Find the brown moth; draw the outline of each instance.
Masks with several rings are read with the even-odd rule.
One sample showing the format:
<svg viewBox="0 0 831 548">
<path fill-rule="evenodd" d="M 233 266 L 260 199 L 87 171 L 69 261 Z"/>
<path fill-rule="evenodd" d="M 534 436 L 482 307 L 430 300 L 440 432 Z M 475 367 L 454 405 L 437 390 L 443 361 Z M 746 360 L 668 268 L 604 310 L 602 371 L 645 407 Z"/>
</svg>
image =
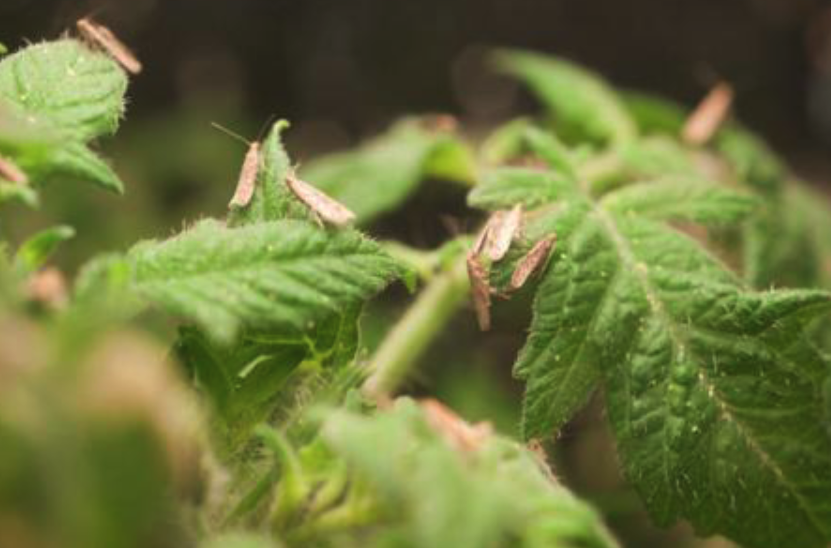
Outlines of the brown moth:
<svg viewBox="0 0 831 548">
<path fill-rule="evenodd" d="M 686 121 L 682 131 L 682 138 L 687 144 L 698 146 L 706 144 L 717 132 L 729 114 L 733 100 L 734 94 L 732 87 L 723 82 L 716 85 L 699 104 Z"/>
<path fill-rule="evenodd" d="M 301 180 L 292 172 L 285 179 L 286 184 L 293 194 L 318 217 L 324 221 L 333 225 L 340 227 L 347 225 L 355 219 L 355 214 L 345 206 L 311 185 Z"/>
<path fill-rule="evenodd" d="M 50 308 L 57 309 L 62 309 L 68 304 L 68 293 L 66 281 L 61 271 L 54 267 L 48 267 L 32 275 L 28 281 L 26 289 L 30 299 Z"/>
<path fill-rule="evenodd" d="M 449 445 L 459 452 L 466 453 L 473 452 L 481 448 L 484 443 L 494 433 L 491 424 L 487 422 L 471 424 L 460 417 L 452 410 L 440 402 L 434 399 L 420 400 L 419 404 L 425 413 L 427 421 L 432 429 L 442 436 Z"/>
<path fill-rule="evenodd" d="M 488 222 L 490 226 L 490 231 L 487 240 L 487 248 L 486 253 L 489 259 L 495 262 L 501 260 L 507 253 L 513 241 L 519 232 L 522 221 L 522 206 L 518 204 L 509 211 L 500 211 L 495 213 Z"/>
<path fill-rule="evenodd" d="M 556 234 L 552 234 L 536 243 L 532 248 L 519 262 L 515 268 L 510 281 L 510 290 L 516 290 L 524 286 L 530 276 L 544 266 L 554 246 L 556 239 Z"/>
<path fill-rule="evenodd" d="M 249 144 L 249 148 L 245 156 L 234 194 L 229 204 L 229 207 L 246 207 L 250 202 L 254 194 L 261 158 L 261 147 L 260 142 L 254 142 Z"/>
<path fill-rule="evenodd" d="M 0 156 L 0 178 L 5 179 L 13 183 L 21 185 L 28 184 L 28 176 L 15 164 L 12 161 Z"/>
<path fill-rule="evenodd" d="M 77 29 L 83 37 L 92 42 L 105 51 L 121 65 L 126 70 L 130 73 L 136 75 L 142 71 L 142 64 L 127 46 L 121 42 L 109 28 L 94 21 L 89 18 L 82 18 L 76 22 Z"/>
<path fill-rule="evenodd" d="M 491 226 L 490 221 L 487 221 L 479 233 L 469 253 L 476 255 L 480 255 L 484 250 L 487 242 L 490 236 Z"/>
<path fill-rule="evenodd" d="M 473 303 L 479 326 L 481 331 L 489 331 L 491 323 L 490 315 L 491 297 L 491 289 L 488 278 L 488 274 L 478 255 L 473 253 L 467 255 L 466 263 L 468 275 L 471 285 L 471 292 Z"/>
</svg>

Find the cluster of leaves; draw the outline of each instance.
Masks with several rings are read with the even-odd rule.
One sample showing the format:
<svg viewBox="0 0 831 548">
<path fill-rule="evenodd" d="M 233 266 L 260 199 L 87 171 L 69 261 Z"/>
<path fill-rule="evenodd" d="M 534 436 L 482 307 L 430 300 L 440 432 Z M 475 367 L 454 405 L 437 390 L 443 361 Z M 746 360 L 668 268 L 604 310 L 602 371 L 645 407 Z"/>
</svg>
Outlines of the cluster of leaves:
<svg viewBox="0 0 831 548">
<path fill-rule="evenodd" d="M 91 259 L 64 297 L 41 289 L 51 251 L 75 233 L 65 225 L 47 229 L 0 256 L 0 336 L 19 337 L 27 352 L 0 351 L 0 544 L 91 546 L 434 546 L 615 547 L 596 512 L 570 494 L 525 445 L 493 434 L 453 444 L 457 432 L 434 422 L 428 407 L 404 399 L 378 409 L 359 389 L 368 372 L 359 358 L 361 313 L 369 300 L 396 279 L 414 285 L 411 264 L 427 279 L 436 267 L 451 277 L 465 260 L 457 245 L 446 246 L 425 270 L 422 254 L 379 244 L 352 227 L 325 227 L 285 183 L 293 168 L 280 138 L 288 124 L 278 121 L 262 143 L 252 200 L 231 206 L 226 219 L 201 219 L 173 237 Z M 504 259 L 492 264 L 490 285 L 507 294 L 512 272 L 533 244 L 556 235 L 556 250 L 534 280 L 533 324 L 514 371 L 526 384 L 522 430 L 526 441 L 553 437 L 600 386 L 626 475 L 660 526 L 688 518 L 702 535 L 721 533 L 751 547 L 824 546 L 831 540 L 831 365 L 821 349 L 831 336 L 822 322 L 831 307 L 830 243 L 822 239 L 831 217 L 752 134 L 731 121 L 704 147 L 685 146 L 678 139 L 687 113 L 675 105 L 638 94 L 613 92 L 600 78 L 566 62 L 520 51 L 501 55 L 501 68 L 526 82 L 548 109 L 544 118 L 513 120 L 477 147 L 463 140 L 445 118 L 404 120 L 357 150 L 333 155 L 304 165 L 301 175 L 353 210 L 361 227 L 398 208 L 431 176 L 471 186 L 469 205 L 491 212 L 523 206 L 524 228 Z M 43 186 L 77 178 L 120 193 L 123 184 L 90 145 L 117 130 L 128 80 L 114 60 L 70 38 L 27 48 L 0 61 L 0 157 L 18 167 L 30 182 L 0 181 L 0 201 L 14 198 L 34 207 Z M 160 311 L 177 322 L 172 355 L 198 394 L 199 407 L 152 344 L 122 330 L 138 324 Z M 447 319 L 468 285 L 437 275 L 413 310 L 414 322 Z M 390 343 L 414 355 L 441 329 L 391 330 Z"/>
<path fill-rule="evenodd" d="M 526 235 L 532 242 L 556 232 L 559 246 L 536 290 L 530 334 L 514 370 L 527 383 L 522 430 L 527 438 L 545 437 L 558 430 L 601 385 L 626 475 L 641 495 L 657 523 L 667 525 L 684 516 L 704 535 L 720 532 L 751 546 L 824 546 L 831 537 L 831 441 L 824 384 L 828 382 L 831 364 L 810 338 L 810 322 L 828 313 L 831 295 L 818 289 L 827 276 L 826 245 L 806 225 L 829 214 L 814 207 L 811 219 L 793 202 L 806 191 L 791 183 L 768 150 L 735 124 L 724 128 L 710 148 L 686 148 L 676 142 L 685 115 L 677 107 L 643 98 L 621 99 L 597 77 L 559 60 L 518 52 L 502 56 L 503 67 L 528 83 L 547 107 L 554 126 L 527 127 L 501 142 L 506 160 L 532 158 L 536 167 L 496 167 L 468 196 L 472 206 L 499 210 L 521 202 L 531 212 Z M 569 142 L 590 143 L 590 148 L 569 148 Z M 808 288 L 757 290 L 772 285 Z M 493 281 L 498 286 L 506 276 L 496 272 Z"/>
</svg>

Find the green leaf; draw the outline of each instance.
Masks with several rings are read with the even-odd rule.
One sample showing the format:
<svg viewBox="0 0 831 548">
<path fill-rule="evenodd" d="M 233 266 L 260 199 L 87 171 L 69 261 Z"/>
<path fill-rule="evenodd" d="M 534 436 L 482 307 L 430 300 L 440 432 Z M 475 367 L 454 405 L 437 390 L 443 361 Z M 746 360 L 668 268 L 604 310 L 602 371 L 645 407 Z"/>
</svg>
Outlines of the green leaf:
<svg viewBox="0 0 831 548">
<path fill-rule="evenodd" d="M 7 52 L 8 54 L 8 49 L 4 44 L 0 43 L 0 56 L 5 55 Z"/>
<path fill-rule="evenodd" d="M 524 51 L 501 51 L 496 58 L 501 69 L 523 81 L 534 92 L 557 121 L 564 134 L 603 145 L 618 145 L 632 140 L 636 134 L 635 124 L 614 91 L 597 75 L 565 60 Z"/>
<path fill-rule="evenodd" d="M 313 161 L 303 167 L 301 174 L 305 179 L 345 205 L 355 213 L 359 224 L 366 224 L 381 215 L 397 208 L 414 192 L 421 181 L 428 176 L 446 176 L 463 180 L 471 179 L 470 161 L 465 147 L 456 137 L 446 132 L 424 128 L 420 121 L 406 120 L 395 125 L 386 133 L 370 141 L 355 151 L 332 154 Z"/>
<path fill-rule="evenodd" d="M 312 219 L 308 209 L 293 196 L 284 182 L 291 168 L 291 163 L 282 143 L 281 135 L 289 126 L 288 122 L 281 120 L 274 124 L 269 134 L 262 144 L 260 168 L 258 172 L 254 194 L 249 204 L 244 207 L 232 207 L 228 217 L 229 226 L 239 226 L 252 223 L 274 221 L 288 219 Z"/>
<path fill-rule="evenodd" d="M 765 202 L 743 233 L 745 240 L 744 252 L 745 276 L 749 284 L 760 289 L 772 287 L 823 287 L 831 289 L 831 244 L 827 236 L 831 227 L 831 210 L 826 197 L 810 191 L 804 184 L 793 182 L 785 187 L 781 193 Z"/>
<path fill-rule="evenodd" d="M 42 231 L 31 237 L 22 244 L 15 255 L 14 263 L 16 268 L 26 273 L 31 273 L 36 271 L 43 267 L 50 257 L 58 247 L 62 243 L 74 237 L 76 232 L 72 227 L 64 225 L 59 225 Z"/>
<path fill-rule="evenodd" d="M 70 143 L 65 146 L 54 148 L 48 156 L 38 159 L 31 165 L 24 163 L 33 178 L 45 184 L 63 180 L 67 180 L 91 183 L 117 194 L 124 194 L 124 186 L 122 181 L 109 165 L 94 152 L 84 145 L 79 143 Z"/>
<path fill-rule="evenodd" d="M 75 40 L 63 40 L 33 45 L 0 61 L 0 136 L 0 143 L 11 152 L 12 159 L 37 182 L 42 184 L 66 178 L 86 181 L 118 193 L 123 192 L 123 184 L 109 166 L 87 147 L 89 142 L 99 137 L 114 134 L 124 112 L 124 96 L 127 85 L 126 75 L 113 60 Z"/>
<path fill-rule="evenodd" d="M 227 228 L 215 221 L 207 220 L 165 242 L 149 241 L 135 246 L 126 256 L 132 270 L 131 290 L 142 298 L 172 314 L 194 321 L 220 341 L 231 341 L 242 326 L 254 329 L 285 328 L 305 330 L 332 314 L 369 298 L 402 273 L 401 268 L 374 242 L 353 231 L 327 232 L 304 222 L 294 221 L 265 222 L 237 228 Z"/>
<path fill-rule="evenodd" d="M 12 201 L 17 201 L 31 208 L 36 208 L 39 204 L 39 199 L 36 191 L 29 186 L 10 182 L 4 180 L 0 180 L 0 204 Z"/>
<path fill-rule="evenodd" d="M 532 208 L 546 203 L 556 199 L 573 186 L 573 182 L 567 178 L 554 172 L 531 168 L 512 167 L 496 168 L 485 174 L 480 185 L 474 188 L 468 195 L 468 203 L 472 206 L 490 210 L 508 209 L 519 202 L 527 208 Z"/>
<path fill-rule="evenodd" d="M 831 439 L 825 429 L 820 387 L 830 366 L 807 343 L 807 322 L 831 309 L 831 295 L 816 291 L 753 292 L 696 241 L 658 220 L 681 219 L 716 225 L 743 219 L 751 202 L 736 193 L 707 186 L 681 186 L 671 179 L 615 190 L 598 201 L 584 182 L 559 195 L 556 203 L 544 204 L 526 231 L 533 240 L 555 231 L 558 237 L 556 253 L 537 290 L 530 336 L 514 369 L 527 383 L 523 427 L 526 438 L 546 437 L 562 426 L 601 381 L 626 472 L 658 523 L 667 525 L 682 517 L 690 520 L 702 535 L 721 533 L 749 546 L 824 546 L 831 538 Z"/>
<path fill-rule="evenodd" d="M 525 136 L 529 128 L 533 127 L 534 121 L 523 116 L 509 121 L 498 127 L 490 133 L 481 146 L 480 155 L 485 163 L 496 165 L 505 163 L 510 160 L 519 156 L 523 152 L 525 141 Z"/>
<path fill-rule="evenodd" d="M 201 330 L 191 327 L 181 328 L 175 348 L 179 360 L 188 370 L 196 385 L 209 400 L 214 412 L 214 426 L 221 453 L 231 454 L 244 447 L 256 425 L 264 421 L 279 422 L 283 429 L 293 425 L 289 423 L 298 417 L 298 394 L 312 387 L 321 396 L 325 391 L 325 385 L 335 382 L 339 372 L 345 370 L 353 361 L 358 345 L 358 319 L 362 306 L 354 305 L 331 315 L 311 329 L 304 331 L 288 329 L 268 331 L 249 331 L 242 333 L 234 345 L 215 344 Z"/>
<path fill-rule="evenodd" d="M 725 127 L 718 133 L 714 144 L 716 148 L 731 165 L 737 177 L 752 188 L 764 193 L 771 193 L 780 190 L 784 185 L 786 177 L 786 172 L 781 162 L 772 150 L 759 138 L 740 126 L 733 124 Z"/>
<path fill-rule="evenodd" d="M 659 97 L 634 91 L 624 91 L 619 94 L 631 116 L 637 125 L 640 133 L 645 135 L 654 134 L 665 135 L 676 137 L 680 135 L 687 116 L 686 108 L 672 101 Z"/>
<path fill-rule="evenodd" d="M 655 181 L 631 185 L 607 197 L 602 203 L 605 208 L 618 214 L 638 215 L 656 220 L 671 221 L 685 221 L 710 225 L 727 224 L 734 224 L 747 218 L 756 208 L 757 200 L 750 196 L 739 193 L 722 186 L 690 177 L 670 177 L 663 181 Z"/>
<path fill-rule="evenodd" d="M 343 459 L 352 473 L 341 508 L 336 508 L 332 513 L 361 516 L 352 527 L 344 531 L 345 538 L 359 540 L 361 546 L 378 547 L 384 546 L 477 548 L 484 546 L 582 546 L 597 548 L 611 548 L 617 545 L 594 512 L 543 471 L 537 458 L 521 445 L 495 435 L 489 436 L 479 448 L 463 454 L 449 445 L 444 437 L 430 425 L 422 409 L 408 400 L 399 400 L 392 411 L 368 417 L 340 410 L 329 413 L 323 425 L 320 437 L 336 459 Z M 305 528 L 306 540 L 316 540 L 316 524 L 313 520 Z M 320 517 L 320 530 L 325 532 L 327 514 Z"/>
<path fill-rule="evenodd" d="M 127 77 L 116 63 L 107 56 L 92 50 L 76 40 L 65 39 L 57 41 L 32 45 L 0 61 L 0 98 L 21 117 L 41 120 L 44 126 L 57 131 L 65 138 L 77 141 L 85 142 L 100 136 L 114 134 L 123 113 L 123 99 L 127 86 Z"/>
</svg>

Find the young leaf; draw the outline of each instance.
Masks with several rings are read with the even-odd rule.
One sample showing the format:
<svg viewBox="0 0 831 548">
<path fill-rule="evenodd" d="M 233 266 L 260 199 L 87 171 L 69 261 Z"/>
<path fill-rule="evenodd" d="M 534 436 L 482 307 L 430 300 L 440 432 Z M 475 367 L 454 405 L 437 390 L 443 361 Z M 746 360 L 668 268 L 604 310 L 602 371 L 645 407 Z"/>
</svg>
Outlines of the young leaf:
<svg viewBox="0 0 831 548">
<path fill-rule="evenodd" d="M 396 125 L 386 133 L 370 141 L 355 152 L 337 153 L 313 161 L 301 168 L 301 177 L 342 203 L 356 214 L 359 224 L 366 224 L 378 216 L 394 209 L 407 199 L 423 178 L 434 173 L 436 157 L 456 156 L 458 162 L 464 163 L 464 146 L 456 137 L 446 132 L 425 128 L 419 121 L 407 120 Z M 460 173 L 470 168 L 465 165 L 459 168 L 449 170 L 445 163 L 438 171 L 444 175 L 453 175 L 453 171 L 460 177 L 469 178 L 469 173 Z"/>
<path fill-rule="evenodd" d="M 102 53 L 93 51 L 78 41 L 66 39 L 58 41 L 33 45 L 0 61 L 0 106 L 6 118 L 25 121 L 20 139 L 4 139 L 4 145 L 16 151 L 15 161 L 38 183 L 65 177 L 84 180 L 119 193 L 123 191 L 123 185 L 107 164 L 86 147 L 91 140 L 115 133 L 123 112 L 127 78 L 115 62 Z M 30 133 L 40 136 L 32 141 Z"/>
<path fill-rule="evenodd" d="M 644 135 L 656 134 L 678 136 L 681 131 L 687 116 L 686 110 L 683 106 L 666 99 L 634 91 L 622 91 L 620 96 L 631 116 L 637 125 L 640 133 Z"/>
<path fill-rule="evenodd" d="M 182 328 L 175 349 L 180 361 L 189 371 L 195 383 L 212 404 L 215 418 L 214 422 L 221 453 L 231 454 L 246 445 L 253 427 L 266 420 L 279 421 L 282 428 L 288 428 L 299 413 L 296 407 L 303 387 L 314 383 L 316 393 L 322 392 L 323 384 L 330 381 L 351 364 L 357 350 L 358 336 L 357 325 L 362 306 L 354 305 L 330 316 L 305 332 L 294 329 L 275 331 L 246 331 L 232 346 L 213 343 L 200 329 L 192 327 Z"/>
<path fill-rule="evenodd" d="M 16 254 L 14 260 L 16 269 L 26 273 L 31 273 L 36 271 L 43 267 L 49 258 L 61 243 L 74 237 L 75 233 L 73 227 L 62 225 L 47 229 L 38 233 L 27 240 L 21 245 Z"/>
<path fill-rule="evenodd" d="M 39 161 L 30 169 L 36 179 L 45 184 L 58 180 L 66 179 L 91 183 L 117 194 L 124 194 L 124 184 L 108 163 L 97 154 L 81 143 L 69 143 L 64 146 L 57 147 L 47 156 Z"/>
<path fill-rule="evenodd" d="M 163 242 L 144 242 L 133 248 L 126 257 L 132 268 L 131 290 L 142 298 L 171 313 L 194 321 L 217 339 L 229 342 L 242 326 L 257 329 L 279 327 L 303 330 L 345 307 L 369 298 L 402 273 L 400 267 L 375 243 L 352 231 L 326 232 L 304 222 L 292 221 L 265 222 L 232 229 L 206 219 L 178 236 Z"/>
<path fill-rule="evenodd" d="M 0 96 L 14 113 L 42 121 L 45 126 L 74 141 L 86 142 L 100 136 L 114 134 L 123 112 L 123 99 L 127 86 L 126 76 L 113 61 L 103 54 L 92 51 L 78 41 L 66 39 L 58 41 L 33 45 L 0 61 Z"/>
<path fill-rule="evenodd" d="M 831 296 L 817 291 L 753 293 L 692 238 L 655 220 L 671 218 L 718 224 L 739 220 L 747 211 L 748 199 L 727 190 L 689 188 L 686 200 L 653 202 L 644 185 L 610 191 L 599 203 L 582 183 L 561 195 L 556 207 L 547 207 L 527 230 L 529 236 L 557 233 L 558 245 L 551 265 L 537 290 L 530 336 L 516 364 L 515 373 L 528 382 L 523 423 L 526 438 L 547 436 L 564 424 L 602 379 L 621 456 L 628 476 L 659 523 L 668 524 L 684 516 L 703 534 L 722 533 L 750 546 L 773 547 L 792 542 L 801 546 L 822 546 L 831 539 L 831 508 L 824 501 L 831 497 L 831 440 L 825 431 L 819 387 L 829 367 L 805 340 L 806 322 L 831 308 Z M 672 183 L 654 181 L 651 192 L 669 197 L 683 190 Z"/>
<path fill-rule="evenodd" d="M 523 51 L 503 51 L 498 54 L 497 61 L 501 69 L 525 82 L 539 98 L 547 109 L 563 127 L 564 132 L 601 145 L 618 145 L 632 140 L 636 134 L 635 124 L 616 95 L 599 76 L 562 59 Z"/>
<path fill-rule="evenodd" d="M 368 417 L 342 411 L 331 412 L 323 424 L 321 436 L 336 458 L 345 460 L 352 472 L 350 490 L 344 498 L 342 511 L 361 508 L 375 509 L 375 519 L 357 523 L 347 534 L 359 539 L 362 546 L 406 546 L 416 548 L 450 547 L 463 548 L 522 546 L 589 546 L 597 548 L 612 548 L 617 546 L 593 510 L 580 502 L 566 489 L 552 480 L 529 451 L 513 442 L 495 435 L 484 436 L 472 447 L 462 453 L 430 419 L 424 408 L 405 400 L 398 401 L 392 411 Z M 316 531 L 313 521 L 305 530 Z M 319 520 L 325 525 L 327 515 L 323 514 Z"/>
</svg>

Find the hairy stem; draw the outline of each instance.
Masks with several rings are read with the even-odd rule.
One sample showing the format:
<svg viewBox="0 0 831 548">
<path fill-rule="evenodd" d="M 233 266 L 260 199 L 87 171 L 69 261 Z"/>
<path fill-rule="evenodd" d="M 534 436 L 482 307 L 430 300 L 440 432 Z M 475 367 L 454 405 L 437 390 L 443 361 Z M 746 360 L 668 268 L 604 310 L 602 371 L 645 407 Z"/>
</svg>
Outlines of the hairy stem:
<svg viewBox="0 0 831 548">
<path fill-rule="evenodd" d="M 391 330 L 378 349 L 369 364 L 370 376 L 364 385 L 364 392 L 376 400 L 383 400 L 392 394 L 407 376 L 415 362 L 434 339 L 444 330 L 446 325 L 467 297 L 469 289 L 464 252 L 459 254 L 443 270 L 432 279 L 404 315 Z"/>
</svg>

